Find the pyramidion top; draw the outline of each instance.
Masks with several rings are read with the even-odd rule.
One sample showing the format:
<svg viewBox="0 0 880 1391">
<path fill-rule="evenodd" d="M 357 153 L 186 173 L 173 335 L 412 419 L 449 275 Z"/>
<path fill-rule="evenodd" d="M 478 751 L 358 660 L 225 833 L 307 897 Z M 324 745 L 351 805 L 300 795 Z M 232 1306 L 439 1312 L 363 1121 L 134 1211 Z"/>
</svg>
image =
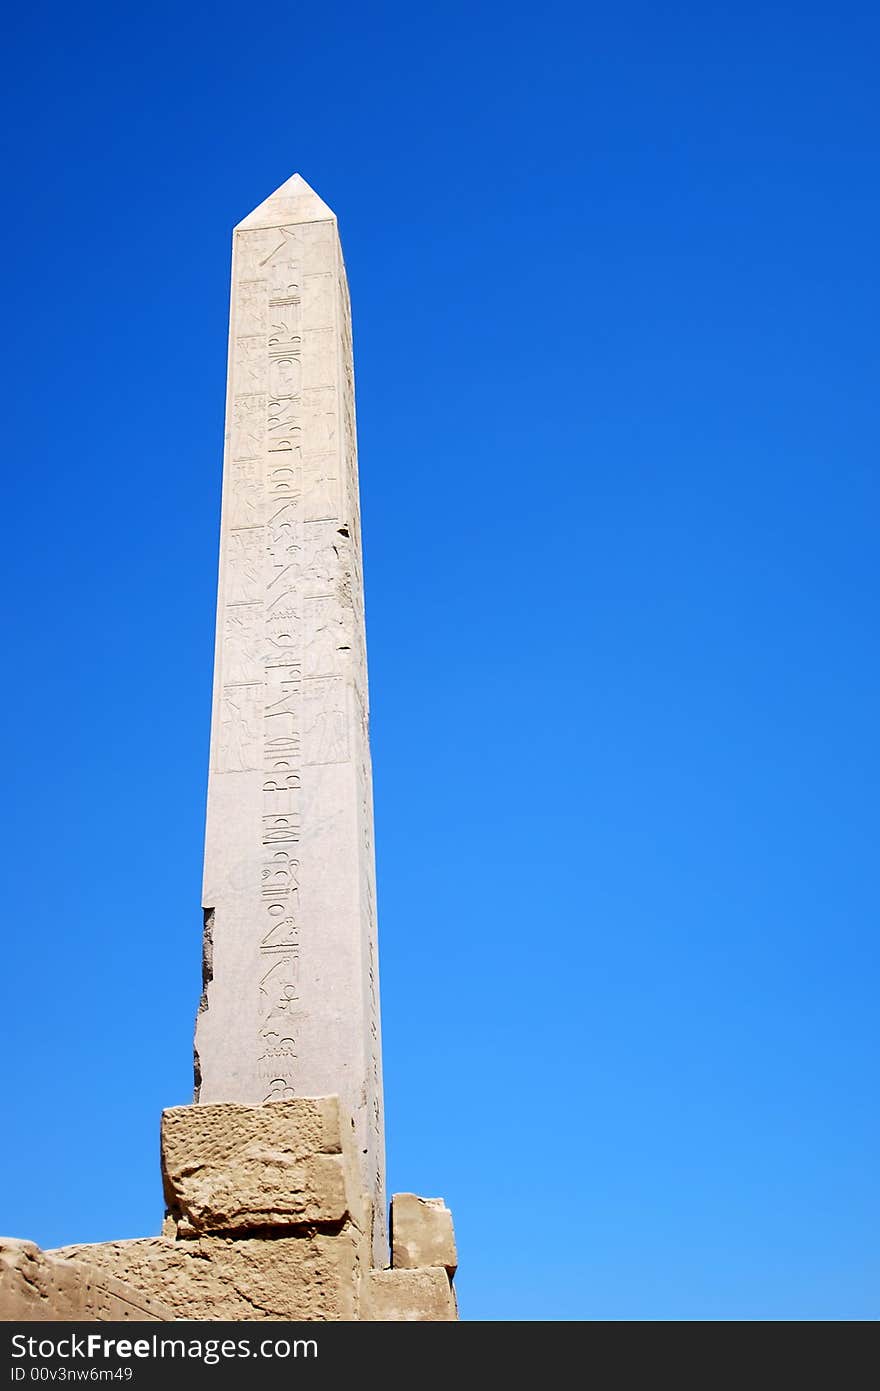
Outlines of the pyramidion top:
<svg viewBox="0 0 880 1391">
<path fill-rule="evenodd" d="M 335 214 L 299 174 L 295 173 L 242 220 L 235 230 L 248 230 L 274 227 L 305 222 L 335 220 Z"/>
</svg>

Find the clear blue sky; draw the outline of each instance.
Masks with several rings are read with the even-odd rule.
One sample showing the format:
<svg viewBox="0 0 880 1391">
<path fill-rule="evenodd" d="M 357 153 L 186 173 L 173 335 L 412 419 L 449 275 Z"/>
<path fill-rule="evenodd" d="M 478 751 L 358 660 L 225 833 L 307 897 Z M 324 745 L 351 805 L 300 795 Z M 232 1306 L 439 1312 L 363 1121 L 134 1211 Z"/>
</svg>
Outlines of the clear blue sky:
<svg viewBox="0 0 880 1391">
<path fill-rule="evenodd" d="M 200 986 L 200 879 L 209 718 L 231 226 L 297 169 L 338 212 L 353 293 L 373 723 L 390 1186 L 447 1198 L 458 1224 L 461 1310 L 467 1319 L 869 1318 L 878 1315 L 877 1128 L 878 444 L 879 18 L 868 4 L 362 5 L 159 4 L 144 6 L 38 4 L 16 9 L 0 104 L 4 139 L 4 770 L 3 1129 L 0 1230 L 48 1244 L 155 1233 L 161 1218 L 158 1114 L 190 1098 L 192 1024 Z"/>
</svg>

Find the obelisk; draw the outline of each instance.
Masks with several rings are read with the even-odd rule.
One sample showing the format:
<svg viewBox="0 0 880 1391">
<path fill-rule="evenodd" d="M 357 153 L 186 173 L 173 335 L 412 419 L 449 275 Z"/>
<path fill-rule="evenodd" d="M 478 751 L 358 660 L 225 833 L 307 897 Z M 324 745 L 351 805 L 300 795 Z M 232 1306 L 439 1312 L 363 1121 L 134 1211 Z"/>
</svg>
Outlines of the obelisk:
<svg viewBox="0 0 880 1391">
<path fill-rule="evenodd" d="M 384 1153 L 372 796 L 351 326 L 346 276 L 335 214 L 296 174 L 240 223 L 234 231 L 218 600 L 203 899 L 205 917 L 204 990 L 196 1027 L 196 1100 L 259 1103 L 298 1096 L 338 1094 L 354 1118 L 364 1189 L 373 1203 L 375 1260 L 386 1263 Z"/>
</svg>

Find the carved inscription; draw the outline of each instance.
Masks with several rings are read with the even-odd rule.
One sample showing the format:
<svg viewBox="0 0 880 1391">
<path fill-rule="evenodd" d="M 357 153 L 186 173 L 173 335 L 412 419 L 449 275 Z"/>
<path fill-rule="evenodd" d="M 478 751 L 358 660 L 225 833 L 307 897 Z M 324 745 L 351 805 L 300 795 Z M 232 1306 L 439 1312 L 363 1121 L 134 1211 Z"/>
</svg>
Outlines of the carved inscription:
<svg viewBox="0 0 880 1391">
<path fill-rule="evenodd" d="M 246 394 L 263 394 L 267 389 L 266 340 L 264 334 L 254 336 L 240 336 L 236 338 L 233 368 L 236 388 L 239 392 Z"/>
<path fill-rule="evenodd" d="M 227 605 L 224 617 L 224 653 L 225 673 L 230 683 L 238 685 L 261 682 L 263 678 L 264 642 L 264 629 L 262 605 L 257 603 Z"/>
<path fill-rule="evenodd" d="M 232 414 L 232 443 L 231 456 L 232 460 L 255 459 L 262 457 L 266 425 L 266 397 L 260 394 L 236 396 L 233 401 Z"/>
<path fill-rule="evenodd" d="M 241 337 L 266 334 L 268 324 L 268 307 L 265 281 L 245 281 L 239 285 L 238 296 L 238 311 L 236 325 L 237 332 Z"/>
<path fill-rule="evenodd" d="M 261 460 L 250 459 L 245 461 L 230 461 L 228 466 L 229 470 L 227 504 L 227 526 L 236 529 L 249 529 L 259 525 L 262 519 L 263 488 L 262 465 Z"/>
<path fill-rule="evenodd" d="M 255 770 L 261 767 L 263 748 L 263 688 L 261 684 L 247 685 L 230 685 L 222 687 L 219 714 L 219 732 L 217 744 L 217 772 L 234 772 Z"/>
<path fill-rule="evenodd" d="M 228 604 L 244 604 L 261 602 L 263 598 L 264 536 L 262 528 L 244 528 L 230 530 L 227 535 L 226 560 L 226 600 Z"/>
<path fill-rule="evenodd" d="M 306 765 L 340 763 L 348 760 L 349 752 L 344 683 L 341 677 L 322 678 L 303 681 L 303 760 Z"/>
</svg>

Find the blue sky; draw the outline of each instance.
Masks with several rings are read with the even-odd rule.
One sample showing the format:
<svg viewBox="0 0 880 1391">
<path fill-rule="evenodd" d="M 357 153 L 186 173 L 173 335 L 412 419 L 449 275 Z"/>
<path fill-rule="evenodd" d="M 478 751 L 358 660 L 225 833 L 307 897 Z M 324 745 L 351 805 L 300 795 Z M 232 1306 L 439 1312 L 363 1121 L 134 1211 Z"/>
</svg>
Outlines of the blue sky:
<svg viewBox="0 0 880 1391">
<path fill-rule="evenodd" d="M 159 2 L 148 7 L 36 4 L 11 16 L 10 65 L 3 85 L 5 294 L 4 765 L 5 920 L 0 1046 L 4 1075 L 0 1231 L 50 1244 L 155 1233 L 161 1219 L 158 1114 L 190 1098 L 192 1024 L 200 986 L 200 880 L 209 719 L 231 226 L 297 169 L 339 215 L 354 305 L 376 808 L 390 1186 L 447 1198 L 457 1221 L 462 1316 L 470 1319 L 873 1318 L 878 1314 L 877 1137 L 878 433 L 878 13 L 868 5 L 449 5 L 201 6 Z"/>
</svg>

